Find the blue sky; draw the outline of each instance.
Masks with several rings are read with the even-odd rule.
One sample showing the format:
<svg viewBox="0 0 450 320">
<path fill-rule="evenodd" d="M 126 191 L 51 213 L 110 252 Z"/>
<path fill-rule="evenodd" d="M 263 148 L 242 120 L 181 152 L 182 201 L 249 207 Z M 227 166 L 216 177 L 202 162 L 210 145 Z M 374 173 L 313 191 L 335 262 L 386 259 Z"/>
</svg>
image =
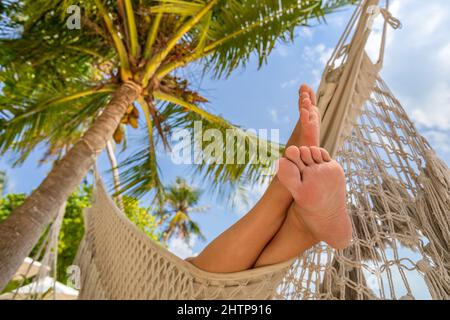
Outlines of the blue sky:
<svg viewBox="0 0 450 320">
<path fill-rule="evenodd" d="M 256 59 L 252 59 L 245 70 L 239 70 L 226 80 L 213 81 L 207 78 L 193 82 L 201 88 L 201 92 L 211 101 L 208 105 L 209 110 L 220 114 L 234 123 L 247 128 L 279 129 L 281 141 L 286 141 L 298 118 L 297 101 L 297 88 L 303 81 L 317 88 L 323 68 L 344 28 L 352 9 L 347 9 L 328 17 L 328 25 L 323 25 L 308 29 L 298 29 L 295 43 L 289 45 L 279 44 L 268 60 L 268 64 L 258 71 Z M 422 133 L 446 162 L 450 163 L 450 35 L 450 2 L 446 0 L 421 1 L 417 0 L 394 0 L 390 11 L 403 22 L 403 29 L 389 31 L 384 70 L 382 75 L 392 90 L 397 96 Z M 203 213 L 193 215 L 207 238 L 206 242 L 193 240 L 189 245 L 177 240 L 173 241 L 170 246 L 173 251 L 183 257 L 200 251 L 206 244 L 243 215 L 249 206 L 242 203 L 233 209 L 229 207 L 223 202 L 215 199 L 205 190 L 202 200 L 202 205 L 209 205 L 210 209 Z M 41 150 L 36 150 L 22 166 L 17 168 L 11 168 L 11 155 L 5 155 L 0 160 L 0 169 L 7 171 L 9 179 L 8 192 L 29 192 L 38 186 L 49 170 L 49 165 L 38 166 L 38 161 L 42 155 Z M 164 181 L 171 182 L 178 176 L 189 177 L 190 167 L 172 164 L 168 155 L 161 155 L 160 160 L 161 169 Z M 251 190 L 251 204 L 255 202 L 263 190 L 262 187 Z M 104 154 L 99 159 L 100 168 L 107 169 L 109 166 Z M 368 45 L 368 52 L 375 52 L 377 43 L 375 36 L 373 41 Z M 195 185 L 202 187 L 201 180 L 192 180 Z M 119 153 L 119 159 L 124 159 L 129 153 Z M 130 131 L 131 136 L 138 136 L 137 132 Z M 375 35 L 379 34 L 379 29 L 375 28 Z M 103 175 L 108 181 L 109 177 L 105 172 Z"/>
</svg>

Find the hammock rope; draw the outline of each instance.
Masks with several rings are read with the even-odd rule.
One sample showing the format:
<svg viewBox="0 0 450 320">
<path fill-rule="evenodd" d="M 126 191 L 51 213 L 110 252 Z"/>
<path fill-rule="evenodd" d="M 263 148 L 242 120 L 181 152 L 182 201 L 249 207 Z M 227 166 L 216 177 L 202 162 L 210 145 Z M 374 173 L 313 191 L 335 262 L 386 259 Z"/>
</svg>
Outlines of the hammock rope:
<svg viewBox="0 0 450 320">
<path fill-rule="evenodd" d="M 237 299 L 269 299 L 274 293 L 276 284 L 280 282 L 292 261 L 277 265 L 230 274 L 215 274 L 202 271 L 190 263 L 177 257 L 158 244 L 154 242 L 134 226 L 116 206 L 107 193 L 98 175 L 93 205 L 86 211 L 86 234 L 81 244 L 75 263 L 81 270 L 81 284 L 80 299 Z"/>
<path fill-rule="evenodd" d="M 318 104 L 322 114 L 322 143 L 343 166 L 346 172 L 348 201 L 354 232 L 352 245 L 344 251 L 336 251 L 321 243 L 302 256 L 289 271 L 278 289 L 279 298 L 288 299 L 414 299 L 419 292 L 412 287 L 424 280 L 432 299 L 450 299 L 449 249 L 450 225 L 450 172 L 446 165 L 438 158 L 425 139 L 420 136 L 401 105 L 379 75 L 383 63 L 387 23 L 394 28 L 400 27 L 400 22 L 389 13 L 388 8 L 381 9 L 385 21 L 380 47 L 380 56 L 376 63 L 372 62 L 364 49 L 371 30 L 371 17 L 378 11 L 373 9 L 379 1 L 367 0 L 354 12 L 359 19 L 352 18 L 324 71 L 318 94 Z M 347 43 L 353 29 L 355 30 L 351 41 Z"/>
<path fill-rule="evenodd" d="M 228 274 L 215 274 L 202 271 L 153 242 L 133 225 L 115 205 L 97 175 L 93 206 L 85 212 L 86 232 L 79 249 L 75 263 L 81 270 L 81 284 L 80 299 L 358 299 L 392 299 L 413 300 L 426 288 L 431 299 L 450 299 L 450 188 L 450 170 L 436 155 L 426 140 L 420 135 L 402 107 L 379 74 L 383 64 L 387 27 L 399 28 L 402 24 L 389 13 L 389 0 L 384 8 L 379 8 L 379 0 L 364 0 L 358 5 L 326 66 L 317 95 L 322 118 L 321 143 L 343 167 L 346 173 L 348 205 L 354 231 L 352 243 L 347 249 L 336 251 L 321 242 L 296 259 L 272 266 Z M 371 33 L 374 19 L 381 14 L 384 19 L 378 60 L 373 63 L 364 49 Z"/>
</svg>

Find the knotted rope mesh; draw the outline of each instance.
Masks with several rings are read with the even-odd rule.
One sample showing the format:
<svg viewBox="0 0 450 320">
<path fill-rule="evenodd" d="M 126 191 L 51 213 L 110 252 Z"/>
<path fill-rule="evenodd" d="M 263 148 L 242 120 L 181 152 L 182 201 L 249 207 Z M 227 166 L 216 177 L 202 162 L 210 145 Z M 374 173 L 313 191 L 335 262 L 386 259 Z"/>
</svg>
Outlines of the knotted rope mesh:
<svg viewBox="0 0 450 320">
<path fill-rule="evenodd" d="M 99 178 L 97 182 L 94 202 L 92 206 L 86 213 L 86 233 L 75 262 L 81 268 L 81 287 L 79 299 L 268 299 L 273 296 L 277 285 L 293 261 L 287 262 L 276 265 L 230 274 L 217 274 L 205 272 L 186 261 L 182 260 L 171 253 L 165 248 L 154 242 L 132 224 L 119 210 L 107 193 Z"/>
<path fill-rule="evenodd" d="M 362 2 L 355 12 L 324 72 L 318 95 L 318 104 L 322 114 L 322 129 L 321 140 L 324 147 L 330 151 L 346 172 L 348 205 L 354 232 L 351 246 L 343 251 L 336 251 L 321 243 L 306 253 L 296 261 L 278 288 L 278 297 L 285 299 L 408 299 L 421 298 L 450 299 L 450 173 L 448 167 L 440 160 L 427 142 L 418 132 L 399 102 L 378 74 L 382 66 L 387 26 L 400 27 L 399 21 L 391 16 L 387 9 L 373 10 L 379 1 L 369 0 Z M 379 60 L 374 64 L 364 49 L 371 32 L 372 16 L 373 12 L 382 12 L 385 20 L 382 36 Z"/>
<path fill-rule="evenodd" d="M 323 244 L 317 246 L 300 258 L 289 271 L 278 290 L 280 297 L 291 299 L 411 299 L 417 296 L 421 298 L 450 299 L 449 255 L 450 219 L 450 177 L 448 168 L 437 157 L 424 138 L 420 136 L 397 99 L 391 93 L 382 79 L 378 78 L 370 99 L 364 104 L 350 134 L 335 156 L 346 172 L 348 205 L 353 224 L 354 236 L 350 247 L 342 251 L 336 251 Z M 414 282 L 416 288 L 424 280 L 430 295 L 414 291 L 410 283 Z"/>
</svg>

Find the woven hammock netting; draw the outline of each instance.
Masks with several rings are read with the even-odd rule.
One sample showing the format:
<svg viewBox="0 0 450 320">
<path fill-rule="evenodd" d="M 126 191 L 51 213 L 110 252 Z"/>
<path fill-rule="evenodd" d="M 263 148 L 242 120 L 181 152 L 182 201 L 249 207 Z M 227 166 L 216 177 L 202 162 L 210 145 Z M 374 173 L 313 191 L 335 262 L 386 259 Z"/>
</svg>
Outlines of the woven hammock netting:
<svg viewBox="0 0 450 320">
<path fill-rule="evenodd" d="M 450 228 L 450 182 L 448 169 L 435 155 L 425 140 L 419 135 L 399 103 L 379 77 L 370 99 L 364 106 L 350 134 L 335 155 L 337 161 L 343 165 L 346 172 L 349 209 L 352 220 L 354 234 L 351 246 L 343 251 L 336 251 L 325 245 L 318 245 L 298 259 L 289 271 L 278 290 L 281 297 L 292 299 L 414 299 L 418 293 L 421 298 L 450 299 L 450 258 L 449 254 Z M 409 282 L 417 284 L 424 281 L 422 289 L 428 287 L 429 295 L 422 292 L 415 292 Z"/>
<path fill-rule="evenodd" d="M 414 299 L 419 298 L 450 299 L 450 175 L 448 167 L 438 158 L 425 139 L 420 135 L 400 104 L 379 75 L 383 60 L 386 31 L 388 24 L 397 29 L 401 24 L 386 10 L 375 7 L 379 1 L 365 1 L 358 8 L 351 21 L 324 72 L 318 95 L 324 130 L 321 136 L 322 145 L 329 150 L 346 171 L 348 204 L 353 226 L 353 238 L 351 246 L 342 251 L 336 251 L 325 245 L 318 245 L 298 259 L 289 270 L 277 291 L 281 299 Z M 370 33 L 371 14 L 381 13 L 385 20 L 378 63 L 372 63 L 364 48 Z M 354 25 L 356 29 L 349 44 L 345 43 Z"/>
<path fill-rule="evenodd" d="M 81 282 L 80 299 L 357 299 L 450 299 L 450 170 L 437 156 L 425 139 L 420 135 L 400 104 L 380 76 L 386 39 L 386 30 L 390 27 L 397 28 L 401 25 L 388 11 L 389 2 L 381 9 L 378 0 L 366 0 L 359 3 L 325 70 L 317 95 L 322 118 L 321 144 L 336 158 L 346 171 L 348 207 L 353 226 L 353 239 L 348 249 L 337 251 L 322 243 L 309 250 L 297 259 L 276 265 L 229 274 L 215 274 L 202 271 L 153 242 L 133 225 L 116 206 L 98 178 L 94 202 L 85 214 L 86 232 L 75 262 L 81 268 Z M 365 47 L 371 33 L 373 19 L 380 14 L 384 19 L 379 58 L 374 64 L 367 54 Z"/>
</svg>

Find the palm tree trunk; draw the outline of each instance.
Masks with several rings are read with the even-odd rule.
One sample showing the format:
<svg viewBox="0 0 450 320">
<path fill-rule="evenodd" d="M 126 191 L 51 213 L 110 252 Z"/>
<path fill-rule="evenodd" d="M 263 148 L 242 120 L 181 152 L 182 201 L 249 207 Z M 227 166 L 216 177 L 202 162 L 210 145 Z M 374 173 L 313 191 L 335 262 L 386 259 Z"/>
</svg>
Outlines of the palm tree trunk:
<svg viewBox="0 0 450 320">
<path fill-rule="evenodd" d="M 4 288 L 38 240 L 45 227 L 55 218 L 59 209 L 71 193 L 77 187 L 94 163 L 97 156 L 105 147 L 107 142 L 112 136 L 128 107 L 140 95 L 141 87 L 131 82 L 127 82 L 119 87 L 104 111 L 82 137 L 64 157 L 57 163 L 37 189 L 32 193 L 20 207 L 16 208 L 10 216 L 0 224 L 0 291 Z"/>
<path fill-rule="evenodd" d="M 114 197 L 119 208 L 123 211 L 124 209 L 123 203 L 122 196 L 120 193 L 120 183 L 119 172 L 117 162 L 115 155 L 113 146 L 111 142 L 112 141 L 108 141 L 106 147 L 107 154 L 110 162 L 113 177 L 114 187 L 116 195 Z"/>
</svg>

